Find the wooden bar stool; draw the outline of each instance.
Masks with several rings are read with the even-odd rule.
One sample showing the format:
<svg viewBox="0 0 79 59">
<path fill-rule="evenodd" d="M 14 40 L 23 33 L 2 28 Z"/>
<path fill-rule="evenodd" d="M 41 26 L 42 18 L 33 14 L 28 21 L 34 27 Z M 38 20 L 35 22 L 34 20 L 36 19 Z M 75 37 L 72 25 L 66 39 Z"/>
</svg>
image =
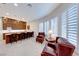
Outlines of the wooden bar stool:
<svg viewBox="0 0 79 59">
<path fill-rule="evenodd" d="M 6 44 L 11 43 L 12 43 L 11 38 L 11 34 L 5 34 L 5 40 Z"/>
</svg>

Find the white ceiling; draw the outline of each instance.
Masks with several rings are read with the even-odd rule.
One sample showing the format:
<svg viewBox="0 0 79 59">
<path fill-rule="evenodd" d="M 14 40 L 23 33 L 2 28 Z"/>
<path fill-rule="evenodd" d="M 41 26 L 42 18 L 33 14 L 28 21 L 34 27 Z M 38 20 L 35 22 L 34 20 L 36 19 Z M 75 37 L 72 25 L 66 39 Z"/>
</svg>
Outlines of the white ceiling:
<svg viewBox="0 0 79 59">
<path fill-rule="evenodd" d="M 53 3 L 31 3 L 32 7 L 30 7 L 26 4 L 28 3 L 18 3 L 18 4 L 17 8 L 16 5 L 15 7 L 13 3 L 9 3 L 5 4 L 0 4 L 0 16 L 7 16 L 15 19 L 22 20 L 30 21 L 35 20 L 36 20 L 45 16 L 55 9 L 59 4 Z M 23 18 L 24 18 L 25 19 L 23 19 Z"/>
</svg>

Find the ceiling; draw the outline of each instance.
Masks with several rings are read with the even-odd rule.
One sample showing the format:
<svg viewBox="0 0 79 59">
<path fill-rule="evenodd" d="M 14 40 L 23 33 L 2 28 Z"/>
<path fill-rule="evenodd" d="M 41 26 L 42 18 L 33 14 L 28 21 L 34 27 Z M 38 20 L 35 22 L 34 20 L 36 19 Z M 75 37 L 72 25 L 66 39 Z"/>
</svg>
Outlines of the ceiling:
<svg viewBox="0 0 79 59">
<path fill-rule="evenodd" d="M 53 3 L 29 3 L 31 4 L 30 7 L 28 3 L 18 3 L 18 6 L 14 6 L 14 3 L 0 3 L 0 16 L 5 16 L 10 17 L 15 19 L 29 21 L 36 20 L 45 16 L 54 10 L 59 4 Z"/>
</svg>

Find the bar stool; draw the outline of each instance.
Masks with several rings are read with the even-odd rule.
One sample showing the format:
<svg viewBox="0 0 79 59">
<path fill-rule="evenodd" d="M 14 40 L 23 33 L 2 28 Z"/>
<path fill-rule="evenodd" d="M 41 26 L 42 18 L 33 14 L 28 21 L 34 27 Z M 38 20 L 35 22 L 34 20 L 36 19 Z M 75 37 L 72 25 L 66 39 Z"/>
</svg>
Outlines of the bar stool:
<svg viewBox="0 0 79 59">
<path fill-rule="evenodd" d="M 25 33 L 25 39 L 28 38 L 28 33 Z"/>
<path fill-rule="evenodd" d="M 12 38 L 12 42 L 17 42 L 18 38 L 18 35 L 16 34 L 12 34 L 11 37 Z"/>
<path fill-rule="evenodd" d="M 21 40 L 21 33 L 17 33 L 17 39 L 20 40 Z"/>
<path fill-rule="evenodd" d="M 11 34 L 5 34 L 5 40 L 6 44 L 11 43 L 12 43 L 11 38 Z"/>
<path fill-rule="evenodd" d="M 22 40 L 25 39 L 25 33 L 21 33 L 21 38 Z"/>
</svg>

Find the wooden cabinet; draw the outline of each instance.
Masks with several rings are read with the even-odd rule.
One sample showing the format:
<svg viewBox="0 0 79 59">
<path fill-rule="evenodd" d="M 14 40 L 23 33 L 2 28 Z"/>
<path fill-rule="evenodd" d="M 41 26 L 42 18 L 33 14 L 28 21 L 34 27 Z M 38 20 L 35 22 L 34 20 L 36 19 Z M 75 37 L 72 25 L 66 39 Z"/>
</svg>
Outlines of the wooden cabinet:
<svg viewBox="0 0 79 59">
<path fill-rule="evenodd" d="M 22 21 L 20 21 L 13 19 L 7 18 L 3 18 L 3 30 L 7 30 L 7 27 L 10 27 L 14 30 L 26 30 L 26 22 Z"/>
<path fill-rule="evenodd" d="M 6 44 L 16 42 L 20 40 L 23 40 L 34 36 L 34 32 L 11 32 L 13 33 L 9 32 L 11 33 L 3 33 L 6 35 L 4 36 L 5 42 Z"/>
</svg>

